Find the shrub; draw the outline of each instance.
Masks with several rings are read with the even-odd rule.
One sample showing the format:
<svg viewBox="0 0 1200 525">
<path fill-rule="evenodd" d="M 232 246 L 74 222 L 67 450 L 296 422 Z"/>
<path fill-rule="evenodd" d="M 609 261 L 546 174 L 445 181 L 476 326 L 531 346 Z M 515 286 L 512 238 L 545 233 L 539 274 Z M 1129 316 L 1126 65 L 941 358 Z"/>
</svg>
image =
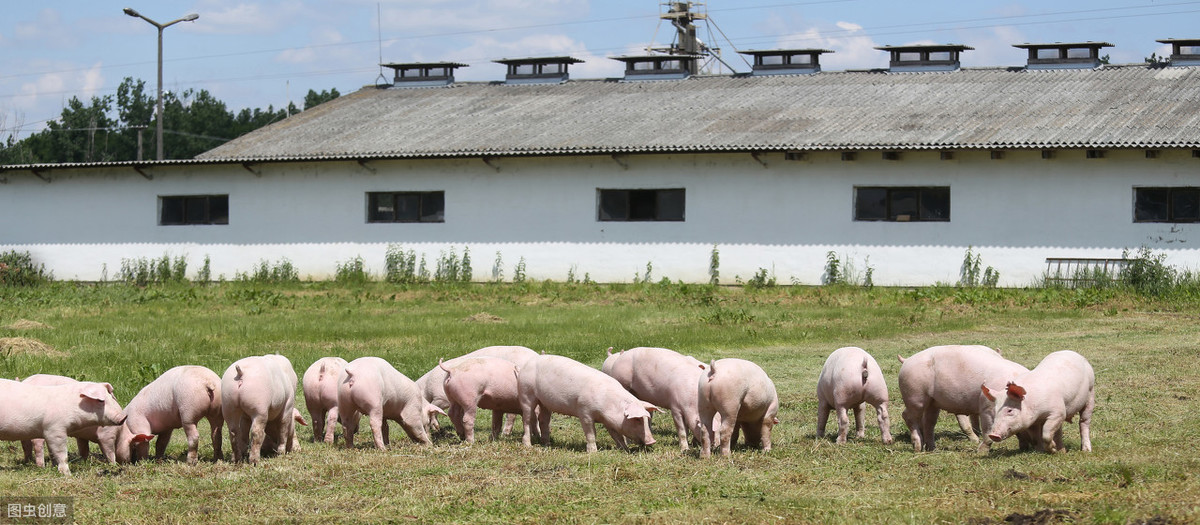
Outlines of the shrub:
<svg viewBox="0 0 1200 525">
<path fill-rule="evenodd" d="M 173 260 L 165 253 L 161 258 L 153 259 L 146 258 L 122 259 L 121 266 L 117 279 L 126 283 L 138 286 L 146 286 L 151 283 L 182 282 L 186 280 L 186 271 L 187 267 L 186 258 L 182 256 L 178 256 Z"/>
<path fill-rule="evenodd" d="M 30 286 L 42 284 L 52 281 L 51 274 L 45 271 L 44 264 L 35 264 L 29 252 L 8 251 L 0 254 L 0 286 Z"/>
<path fill-rule="evenodd" d="M 1118 277 L 1121 282 L 1141 294 L 1156 297 L 1160 297 L 1171 291 L 1176 283 L 1176 271 L 1172 268 L 1165 264 L 1166 254 L 1154 255 L 1148 247 L 1143 246 L 1138 252 L 1136 257 L 1130 258 L 1128 250 L 1123 252 L 1123 258 L 1129 260 L 1119 273 Z"/>
<path fill-rule="evenodd" d="M 336 267 L 335 282 L 350 284 L 362 284 L 370 281 L 370 275 L 366 272 L 364 259 L 359 255 L 343 263 L 338 263 Z"/>
<path fill-rule="evenodd" d="M 274 283 L 299 282 L 299 276 L 298 271 L 294 266 L 287 258 L 282 258 L 273 265 L 267 260 L 261 260 L 257 266 L 249 274 L 241 273 L 236 273 L 235 280 L 243 282 Z"/>
</svg>

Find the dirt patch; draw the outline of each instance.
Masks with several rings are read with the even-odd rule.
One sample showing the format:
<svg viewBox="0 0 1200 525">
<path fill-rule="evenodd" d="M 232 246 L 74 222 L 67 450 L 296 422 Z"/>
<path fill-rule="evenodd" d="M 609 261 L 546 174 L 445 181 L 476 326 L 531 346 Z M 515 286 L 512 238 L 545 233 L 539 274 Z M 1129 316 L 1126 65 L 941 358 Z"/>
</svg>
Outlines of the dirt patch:
<svg viewBox="0 0 1200 525">
<path fill-rule="evenodd" d="M 488 323 L 504 323 L 506 320 L 498 316 L 485 312 L 479 312 L 481 313 L 474 314 L 463 319 L 463 322 Z"/>
<path fill-rule="evenodd" d="M 4 327 L 5 329 L 16 330 L 52 329 L 54 328 L 49 325 L 35 321 L 23 319 L 21 319 Z"/>
<path fill-rule="evenodd" d="M 1005 517 L 1005 522 L 1015 525 L 1046 525 L 1058 523 L 1069 523 L 1074 521 L 1074 516 L 1069 510 L 1053 509 L 1044 509 L 1036 512 L 1032 515 L 1027 515 L 1019 513 L 1013 513 Z"/>
<path fill-rule="evenodd" d="M 11 338 L 0 338 L 0 355 L 11 356 L 25 355 L 30 356 L 64 357 L 68 354 L 57 350 L 35 339 L 19 337 Z"/>
</svg>

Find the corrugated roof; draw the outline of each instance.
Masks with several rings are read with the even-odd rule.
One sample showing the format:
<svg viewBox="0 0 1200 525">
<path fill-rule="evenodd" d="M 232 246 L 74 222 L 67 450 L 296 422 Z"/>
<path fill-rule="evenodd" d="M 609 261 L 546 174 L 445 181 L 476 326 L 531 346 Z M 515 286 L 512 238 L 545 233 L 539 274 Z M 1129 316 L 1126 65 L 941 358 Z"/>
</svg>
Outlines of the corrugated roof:
<svg viewBox="0 0 1200 525">
<path fill-rule="evenodd" d="M 183 163 L 259 162 L 288 160 L 537 155 L 616 153 L 889 149 L 1158 148 L 1200 148 L 1200 68 L 1129 66 L 1084 70 L 1029 71 L 1019 68 L 981 68 L 939 73 L 836 72 L 789 76 L 700 76 L 678 81 L 619 82 L 610 80 L 576 80 L 552 85 L 503 85 L 496 83 L 459 83 L 443 88 L 383 89 L 367 87 L 248 134 Z"/>
</svg>

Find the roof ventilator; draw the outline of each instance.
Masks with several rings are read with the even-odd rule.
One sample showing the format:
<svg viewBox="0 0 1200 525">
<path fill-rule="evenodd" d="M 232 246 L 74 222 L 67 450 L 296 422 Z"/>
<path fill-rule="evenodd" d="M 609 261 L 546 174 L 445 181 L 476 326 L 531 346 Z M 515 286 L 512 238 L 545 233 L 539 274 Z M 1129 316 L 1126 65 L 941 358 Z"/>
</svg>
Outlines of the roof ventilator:
<svg viewBox="0 0 1200 525">
<path fill-rule="evenodd" d="M 560 56 L 556 57 L 540 57 L 496 60 L 492 61 L 507 66 L 507 72 L 504 83 L 513 85 L 522 84 L 553 84 L 566 82 L 569 77 L 568 71 L 569 65 L 583 62 L 584 61 L 568 56 Z"/>
<path fill-rule="evenodd" d="M 776 50 L 756 50 L 740 51 L 739 53 L 753 57 L 753 62 L 751 75 L 755 76 L 772 75 L 811 74 L 821 71 L 819 60 L 820 55 L 824 53 L 832 53 L 832 50 L 820 49 L 778 49 Z"/>
<path fill-rule="evenodd" d="M 434 87 L 450 85 L 454 83 L 454 70 L 460 67 L 468 67 L 467 64 L 448 62 L 432 62 L 428 63 L 386 63 L 380 65 L 393 69 L 395 73 L 393 87 Z"/>
<path fill-rule="evenodd" d="M 889 71 L 894 72 L 929 72 L 954 71 L 960 68 L 960 55 L 962 51 L 975 49 L 966 45 L 952 44 L 935 45 L 879 46 L 874 49 L 890 52 Z"/>
<path fill-rule="evenodd" d="M 1014 47 L 1028 50 L 1026 69 L 1031 70 L 1072 69 L 1095 69 L 1102 65 L 1099 49 L 1114 46 L 1105 42 L 1084 42 L 1082 43 L 1022 44 L 1013 44 Z"/>
<path fill-rule="evenodd" d="M 610 57 L 611 59 L 620 61 L 626 64 L 624 81 L 663 80 L 675 80 L 684 79 L 690 76 L 689 71 L 694 70 L 696 61 L 703 57 L 699 55 L 678 55 L 658 54 L 656 55 L 626 56 Z"/>
<path fill-rule="evenodd" d="M 1170 56 L 1170 66 L 1200 66 L 1200 39 L 1162 39 L 1156 41 L 1160 43 L 1172 45 L 1172 53 Z"/>
</svg>

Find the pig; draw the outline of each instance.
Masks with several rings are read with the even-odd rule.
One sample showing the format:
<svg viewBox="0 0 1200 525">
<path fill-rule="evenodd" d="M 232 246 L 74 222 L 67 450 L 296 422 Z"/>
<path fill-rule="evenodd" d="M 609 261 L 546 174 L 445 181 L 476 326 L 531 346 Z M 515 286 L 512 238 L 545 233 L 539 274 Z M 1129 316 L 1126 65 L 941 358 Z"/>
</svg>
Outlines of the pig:
<svg viewBox="0 0 1200 525">
<path fill-rule="evenodd" d="M 519 369 L 529 359 L 538 354 L 534 350 L 521 346 L 490 346 L 475 350 L 462 356 L 446 361 L 446 366 L 454 366 L 457 359 L 485 356 L 502 358 L 514 362 Z M 416 381 L 426 401 L 440 408 L 443 412 L 449 410 L 450 403 L 444 392 L 445 371 L 436 366 Z M 508 435 L 514 423 L 516 415 L 508 415 L 502 430 L 502 435 Z M 430 413 L 429 427 L 436 432 L 440 427 L 435 413 Z"/>
<path fill-rule="evenodd" d="M 981 384 L 981 391 L 993 404 L 992 423 L 987 436 L 990 441 L 999 442 L 1011 435 L 1032 430 L 1041 432 L 1032 438 L 1037 447 L 1046 452 L 1053 453 L 1065 450 L 1062 429 L 1064 421 L 1069 422 L 1078 414 L 1082 450 L 1088 452 L 1092 450 L 1090 438 L 1090 422 L 1095 403 L 1094 386 L 1095 382 L 1094 371 L 1087 359 L 1073 351 L 1065 350 L 1049 354 L 1032 370 L 1010 381 L 1003 390 L 990 388 L 985 384 Z"/>
<path fill-rule="evenodd" d="M 521 409 L 518 397 L 517 376 L 518 365 L 510 361 L 496 357 L 481 356 L 456 359 L 454 366 L 448 366 L 439 361 L 439 367 L 445 372 L 444 391 L 450 403 L 448 414 L 460 438 L 469 444 L 474 443 L 474 430 L 477 408 L 492 410 L 492 424 L 491 439 L 496 440 L 500 435 L 505 414 L 519 414 Z"/>
<path fill-rule="evenodd" d="M 615 379 L 638 398 L 671 411 L 677 434 L 681 451 L 687 452 L 689 431 L 696 433 L 696 424 L 699 418 L 697 391 L 696 385 L 707 366 L 695 358 L 665 348 L 637 347 L 614 354 L 610 352 L 601 370 Z"/>
<path fill-rule="evenodd" d="M 67 460 L 67 435 L 89 427 L 121 425 L 125 421 L 126 415 L 113 395 L 113 387 L 107 383 L 81 382 L 48 386 L 32 385 L 10 380 L 0 380 L 0 440 L 8 441 L 29 440 L 39 438 L 44 439 L 54 463 L 62 475 L 71 476 Z"/>
<path fill-rule="evenodd" d="M 222 379 L 213 371 L 203 366 L 185 365 L 171 368 L 141 390 L 125 407 L 128 418 L 120 428 L 117 437 L 117 460 L 123 463 L 148 458 L 149 440 L 156 436 L 156 457 L 160 459 L 164 456 L 174 429 L 182 427 L 187 441 L 187 463 L 195 465 L 198 459 L 199 433 L 196 423 L 205 418 L 209 424 L 215 461 L 223 460 L 222 433 L 224 422 L 222 403 Z"/>
<path fill-rule="evenodd" d="M 710 361 L 706 374 L 701 374 L 698 380 L 698 409 L 699 415 L 697 427 L 701 437 L 700 457 L 709 457 L 714 446 L 719 446 L 723 456 L 729 456 L 735 436 L 735 429 L 740 428 L 745 435 L 747 444 L 758 441 L 764 452 L 771 451 L 771 428 L 780 422 L 777 417 L 779 401 L 775 386 L 762 368 L 750 361 L 731 358 Z"/>
<path fill-rule="evenodd" d="M 234 462 L 241 462 L 247 457 L 250 464 L 255 465 L 259 462 L 267 430 L 272 430 L 272 438 L 286 453 L 293 450 L 294 435 L 295 393 L 298 381 L 290 361 L 284 356 L 277 354 L 247 357 L 233 363 L 222 376 L 221 387 L 222 415 L 229 430 Z"/>
<path fill-rule="evenodd" d="M 964 416 L 978 416 L 981 432 L 987 432 L 992 422 L 991 404 L 980 391 L 979 384 L 990 384 L 998 387 L 1028 371 L 1024 366 L 1005 359 L 993 349 L 980 345 L 947 345 L 927 348 L 902 361 L 898 377 L 898 383 L 905 406 L 902 416 L 910 431 L 914 451 L 933 451 L 935 447 L 934 427 L 941 410 Z M 965 417 L 959 417 L 959 423 L 969 434 L 970 424 Z M 979 440 L 980 451 L 986 450 L 989 444 L 986 440 Z"/>
<path fill-rule="evenodd" d="M 550 443 L 550 417 L 553 412 L 580 418 L 588 453 L 596 451 L 595 423 L 600 423 L 606 428 L 620 449 L 628 451 L 627 440 L 643 445 L 651 445 L 656 442 L 649 428 L 650 413 L 660 409 L 652 404 L 638 399 L 622 387 L 616 380 L 600 371 L 567 357 L 543 354 L 530 359 L 518 370 L 518 390 L 524 426 L 523 445 L 532 446 L 533 426 L 535 415 L 539 426 L 539 440 L 544 446 Z"/>
<path fill-rule="evenodd" d="M 389 440 L 387 420 L 394 420 L 403 428 L 412 441 L 425 445 L 431 444 L 426 426 L 432 412 L 446 414 L 443 410 L 427 402 L 415 382 L 397 370 L 389 362 L 377 357 L 363 357 L 348 363 L 341 373 L 338 383 L 338 396 L 339 418 L 343 427 L 346 448 L 354 448 L 353 439 L 363 413 L 368 416 L 377 450 L 386 450 Z"/>
<path fill-rule="evenodd" d="M 116 463 L 115 442 L 118 426 L 92 426 L 70 433 L 69 437 L 76 439 L 80 459 L 87 459 L 90 454 L 90 442 L 97 443 L 106 459 L 109 463 Z M 21 440 L 25 462 L 33 462 L 39 467 L 44 467 L 44 439 Z M 32 385 L 47 386 L 79 383 L 75 379 L 59 375 L 43 374 L 35 374 L 26 378 L 21 382 Z"/>
<path fill-rule="evenodd" d="M 889 393 L 881 370 L 875 359 L 863 349 L 856 347 L 844 347 L 836 350 L 827 358 L 820 374 L 817 387 L 818 409 L 816 436 L 823 439 L 830 410 L 836 410 L 838 425 L 837 443 L 845 443 L 849 425 L 847 409 L 853 409 L 856 423 L 856 434 L 859 439 L 865 436 L 863 405 L 870 404 L 875 407 L 883 443 L 888 445 L 893 442 L 888 411 Z"/>
<path fill-rule="evenodd" d="M 347 361 L 339 357 L 324 357 L 313 363 L 304 373 L 302 381 L 302 388 L 306 405 L 313 423 L 313 442 L 323 438 L 324 443 L 332 444 L 334 440 L 335 425 L 338 420 L 338 380 L 342 370 L 347 365 Z"/>
</svg>

